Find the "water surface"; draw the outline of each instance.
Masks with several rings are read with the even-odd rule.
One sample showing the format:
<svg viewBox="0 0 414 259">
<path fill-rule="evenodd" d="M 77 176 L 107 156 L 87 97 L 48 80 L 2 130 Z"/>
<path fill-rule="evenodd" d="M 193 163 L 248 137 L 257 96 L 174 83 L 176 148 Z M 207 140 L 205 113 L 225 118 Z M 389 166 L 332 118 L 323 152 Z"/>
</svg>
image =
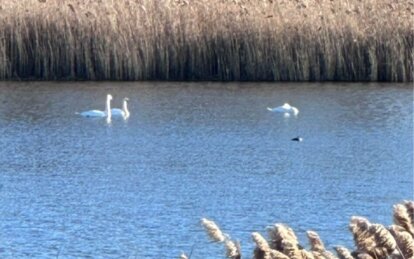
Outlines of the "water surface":
<svg viewBox="0 0 414 259">
<path fill-rule="evenodd" d="M 387 225 L 392 223 L 392 205 L 404 199 L 413 199 L 413 99 L 412 86 L 407 84 L 373 84 L 169 83 L 90 83 L 2 82 L 0 89 L 0 258 L 177 258 L 181 251 L 192 252 L 192 258 L 224 258 L 223 246 L 210 243 L 199 223 L 201 216 L 213 219 L 233 238 L 241 241 L 245 258 L 252 256 L 251 232 L 256 230 L 266 235 L 265 227 L 274 223 L 286 223 L 294 229 L 303 244 L 307 246 L 305 231 L 310 229 L 318 232 L 328 248 L 338 244 L 352 247 L 352 237 L 347 228 L 350 217 L 354 215 L 367 216 L 371 221 Z M 128 121 L 113 119 L 110 125 L 106 121 L 79 117 L 75 112 L 96 108 L 103 109 L 107 92 L 114 96 L 113 105 L 119 107 L 124 96 L 129 97 L 131 116 Z M 287 101 L 300 109 L 299 117 L 287 117 L 267 111 L 266 107 L 280 105 Z M 301 143 L 290 141 L 296 135 L 305 138 Z"/>
</svg>

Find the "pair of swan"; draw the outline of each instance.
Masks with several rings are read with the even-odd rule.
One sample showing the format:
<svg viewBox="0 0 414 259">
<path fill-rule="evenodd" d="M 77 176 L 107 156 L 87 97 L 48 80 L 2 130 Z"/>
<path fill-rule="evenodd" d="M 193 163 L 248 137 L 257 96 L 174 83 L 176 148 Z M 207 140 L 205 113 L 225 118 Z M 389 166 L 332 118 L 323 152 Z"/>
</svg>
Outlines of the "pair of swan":
<svg viewBox="0 0 414 259">
<path fill-rule="evenodd" d="M 121 116 L 125 119 L 127 119 L 130 115 L 130 113 L 128 109 L 128 103 L 129 99 L 124 97 L 123 101 L 123 105 L 122 109 L 116 108 L 112 108 L 111 110 L 111 102 L 113 98 L 112 95 L 108 94 L 106 100 L 106 104 L 105 109 L 104 111 L 96 110 L 92 110 L 81 112 L 80 115 L 84 117 L 97 118 L 101 117 L 99 118 L 107 117 L 107 120 L 111 121 L 110 120 L 112 116 Z"/>
<path fill-rule="evenodd" d="M 267 107 L 267 111 L 268 110 L 272 112 L 277 112 L 284 113 L 285 118 L 286 117 L 290 117 L 290 114 L 292 114 L 295 116 L 297 116 L 299 112 L 299 110 L 295 107 L 294 107 L 287 103 L 285 103 L 281 106 L 280 106 L 273 108 Z"/>
</svg>

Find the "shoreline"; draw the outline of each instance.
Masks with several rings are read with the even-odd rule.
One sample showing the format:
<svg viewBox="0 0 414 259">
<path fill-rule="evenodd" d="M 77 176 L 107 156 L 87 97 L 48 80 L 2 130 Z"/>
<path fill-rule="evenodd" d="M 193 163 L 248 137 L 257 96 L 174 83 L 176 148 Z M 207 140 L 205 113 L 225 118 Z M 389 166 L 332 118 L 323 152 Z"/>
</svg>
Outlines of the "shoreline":
<svg viewBox="0 0 414 259">
<path fill-rule="evenodd" d="M 62 0 L 55 2 L 32 0 L 15 1 L 7 0 L 0 9 L 0 80 L 90 80 L 145 81 L 149 80 L 172 81 L 242 81 L 320 82 L 324 81 L 353 82 L 413 82 L 413 37 L 412 22 L 413 7 L 408 0 L 390 4 L 389 1 L 363 2 L 352 0 L 344 2 L 322 1 L 262 1 L 257 3 L 246 0 L 231 0 L 158 1 L 154 2 L 125 0 L 117 2 L 82 1 L 78 3 L 72 0 Z"/>
</svg>

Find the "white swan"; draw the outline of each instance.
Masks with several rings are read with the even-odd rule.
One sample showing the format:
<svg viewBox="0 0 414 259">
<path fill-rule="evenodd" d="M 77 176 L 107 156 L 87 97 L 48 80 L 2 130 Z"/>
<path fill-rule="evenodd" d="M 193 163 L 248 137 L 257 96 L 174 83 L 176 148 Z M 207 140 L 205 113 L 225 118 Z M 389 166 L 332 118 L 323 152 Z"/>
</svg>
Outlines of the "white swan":
<svg viewBox="0 0 414 259">
<path fill-rule="evenodd" d="M 130 115 L 130 113 L 127 106 L 129 99 L 125 97 L 123 100 L 123 105 L 122 109 L 116 108 L 111 109 L 112 116 L 121 116 L 125 119 L 129 117 Z"/>
<path fill-rule="evenodd" d="M 267 107 L 267 111 L 268 110 L 272 112 L 279 112 L 284 113 L 286 117 L 289 117 L 292 112 L 294 116 L 298 115 L 299 111 L 296 107 L 294 107 L 287 103 L 284 103 L 284 105 L 273 108 Z"/>
<path fill-rule="evenodd" d="M 111 113 L 110 103 L 112 99 L 112 97 L 109 93 L 107 96 L 106 103 L 105 111 L 96 110 L 92 110 L 86 111 L 79 113 L 81 116 L 86 117 L 107 117 L 109 121 L 110 119 L 112 114 Z"/>
</svg>

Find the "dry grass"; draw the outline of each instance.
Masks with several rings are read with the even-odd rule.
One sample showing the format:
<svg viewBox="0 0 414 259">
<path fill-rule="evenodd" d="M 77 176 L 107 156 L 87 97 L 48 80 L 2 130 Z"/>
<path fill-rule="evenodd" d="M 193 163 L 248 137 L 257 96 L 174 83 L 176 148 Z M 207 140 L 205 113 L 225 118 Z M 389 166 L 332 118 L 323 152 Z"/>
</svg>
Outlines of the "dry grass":
<svg viewBox="0 0 414 259">
<path fill-rule="evenodd" d="M 0 79 L 46 79 L 139 80 L 254 80 L 282 81 L 287 80 L 413 81 L 413 33 L 412 26 L 413 2 L 409 0 L 346 0 L 342 1 L 320 0 L 129 0 L 0 0 Z"/>
<path fill-rule="evenodd" d="M 396 224 L 387 228 L 382 225 L 369 222 L 366 218 L 360 217 L 352 217 L 349 226 L 350 231 L 353 235 L 356 249 L 351 253 L 347 248 L 340 246 L 335 247 L 337 256 L 326 249 L 321 239 L 317 233 L 313 231 L 307 231 L 310 247 L 309 251 L 305 250 L 299 243 L 293 230 L 287 226 L 282 224 L 276 224 L 268 229 L 269 239 L 267 240 L 258 232 L 252 232 L 252 239 L 256 246 L 253 252 L 253 259 L 352 259 L 356 258 L 365 259 L 410 259 L 414 258 L 414 235 L 410 232 L 414 226 L 412 210 L 414 203 L 410 200 L 394 206 L 394 221 Z M 240 246 L 238 246 L 237 253 L 226 253 L 226 258 L 237 259 L 241 259 Z M 206 228 L 208 236 L 210 234 L 208 228 Z M 235 247 L 231 240 L 231 247 Z M 217 225 L 213 222 L 216 227 Z"/>
</svg>

